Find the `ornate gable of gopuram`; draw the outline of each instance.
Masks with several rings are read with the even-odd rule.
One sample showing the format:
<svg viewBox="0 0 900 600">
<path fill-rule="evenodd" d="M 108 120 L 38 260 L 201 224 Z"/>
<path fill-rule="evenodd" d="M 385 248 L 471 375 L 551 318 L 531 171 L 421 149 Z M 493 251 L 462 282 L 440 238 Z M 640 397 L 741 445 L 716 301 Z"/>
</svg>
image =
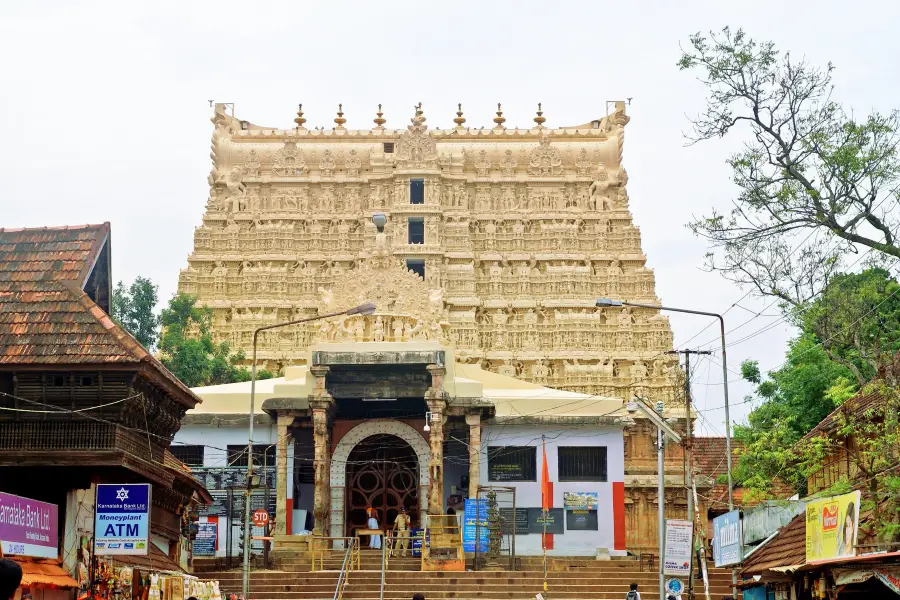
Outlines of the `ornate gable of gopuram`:
<svg viewBox="0 0 900 600">
<path fill-rule="evenodd" d="M 249 354 L 254 328 L 367 301 L 376 302 L 380 314 L 330 325 L 312 324 L 262 334 L 258 355 L 273 368 L 304 361 L 306 348 L 322 338 L 349 340 L 441 339 L 454 346 L 456 359 L 547 386 L 603 396 L 641 397 L 673 402 L 672 336 L 668 320 L 653 309 L 596 308 L 599 296 L 656 304 L 654 273 L 646 267 L 639 230 L 632 222 L 622 158 L 626 117 L 624 102 L 607 115 L 579 126 L 550 128 L 540 110 L 531 129 L 508 128 L 499 106 L 493 127 L 467 127 L 461 106 L 450 129 L 428 127 L 420 104 L 407 127 L 389 130 L 379 108 L 373 129 L 347 129 L 341 108 L 333 128 L 305 128 L 307 118 L 299 111 L 293 129 L 264 128 L 236 118 L 218 104 L 214 112 L 209 196 L 202 224 L 195 230 L 194 249 L 180 277 L 179 291 L 192 293 L 213 310 L 214 335 Z M 384 249 L 375 252 L 376 231 L 371 215 L 385 214 Z"/>
<path fill-rule="evenodd" d="M 345 316 L 335 320 L 321 320 L 315 338 L 316 342 L 402 342 L 422 340 L 446 342 L 442 327 L 442 319 L 444 312 L 443 289 L 429 290 L 420 276 L 407 269 L 403 261 L 391 255 L 383 245 L 385 235 L 379 234 L 376 240 L 376 250 L 373 255 L 360 263 L 359 267 L 339 278 L 331 289 L 319 288 L 321 299 L 319 312 L 323 314 L 338 312 L 369 302 L 375 303 L 375 314 Z"/>
</svg>

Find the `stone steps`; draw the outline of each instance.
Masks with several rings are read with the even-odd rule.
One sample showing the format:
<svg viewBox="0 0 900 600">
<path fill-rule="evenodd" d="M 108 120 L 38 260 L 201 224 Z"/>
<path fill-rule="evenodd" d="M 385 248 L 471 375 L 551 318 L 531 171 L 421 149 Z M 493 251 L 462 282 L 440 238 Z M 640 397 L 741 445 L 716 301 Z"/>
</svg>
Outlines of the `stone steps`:
<svg viewBox="0 0 900 600">
<path fill-rule="evenodd" d="M 543 588 L 543 571 L 529 564 L 527 570 L 511 572 L 468 571 L 464 572 L 420 572 L 420 559 L 406 559 L 417 571 L 391 570 L 386 574 L 384 600 L 409 600 L 415 592 L 423 592 L 428 600 L 532 600 Z M 658 600 L 656 572 L 640 570 L 638 561 L 613 561 L 573 560 L 564 565 L 569 571 L 549 571 L 546 578 L 552 600 L 620 600 L 624 598 L 631 582 L 638 583 L 643 600 Z M 282 571 L 255 571 L 251 573 L 250 600 L 332 600 L 339 571 L 286 570 Z M 381 576 L 379 560 L 376 568 L 352 571 L 343 592 L 344 600 L 379 600 Z M 711 597 L 717 599 L 730 595 L 731 573 L 724 569 L 715 569 L 710 572 Z M 219 580 L 221 593 L 239 592 L 241 585 L 240 570 L 203 574 Z M 376 562 L 363 556 L 363 564 L 368 565 Z M 702 595 L 702 582 L 698 581 L 697 588 Z"/>
</svg>

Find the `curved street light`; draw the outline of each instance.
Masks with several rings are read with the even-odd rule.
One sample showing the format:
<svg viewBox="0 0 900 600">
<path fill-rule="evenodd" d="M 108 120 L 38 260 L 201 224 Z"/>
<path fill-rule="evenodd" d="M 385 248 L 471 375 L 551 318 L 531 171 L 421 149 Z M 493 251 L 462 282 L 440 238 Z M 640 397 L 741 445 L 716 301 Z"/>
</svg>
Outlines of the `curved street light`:
<svg viewBox="0 0 900 600">
<path fill-rule="evenodd" d="M 732 472 L 731 439 L 728 386 L 728 376 L 724 319 L 721 314 L 716 313 L 648 304 L 602 298 L 598 298 L 594 304 L 598 307 L 615 307 L 624 306 L 644 308 L 714 317 L 718 319 L 720 324 L 724 400 L 726 437 L 726 454 L 728 486 L 728 501 L 729 511 L 734 511 Z M 737 584 L 736 570 L 732 569 L 732 594 L 736 599 Z"/>
<path fill-rule="evenodd" d="M 337 316 L 362 315 L 372 315 L 376 308 L 374 303 L 369 302 L 341 311 L 285 322 L 263 326 L 254 330 L 252 344 L 252 354 L 251 381 L 248 455 L 248 471 L 247 475 L 248 489 L 245 506 L 243 540 L 244 544 L 243 555 L 242 593 L 244 598 L 248 598 L 249 588 L 250 525 L 250 504 L 251 485 L 253 474 L 253 445 L 255 402 L 255 387 L 257 371 L 257 343 L 259 333 L 263 331 L 315 321 Z"/>
</svg>

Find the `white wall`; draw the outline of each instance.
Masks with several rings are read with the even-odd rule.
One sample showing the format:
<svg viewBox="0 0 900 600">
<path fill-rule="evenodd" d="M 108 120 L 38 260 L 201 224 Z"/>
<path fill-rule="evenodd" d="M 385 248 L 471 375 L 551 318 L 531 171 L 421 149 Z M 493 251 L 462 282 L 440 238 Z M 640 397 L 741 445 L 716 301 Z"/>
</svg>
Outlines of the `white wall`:
<svg viewBox="0 0 900 600">
<path fill-rule="evenodd" d="M 550 428 L 497 424 L 483 427 L 482 431 L 480 484 L 516 487 L 516 506 L 520 508 L 531 507 L 540 507 L 542 503 L 540 479 L 542 467 L 541 435 L 546 436 L 546 447 L 550 479 L 553 483 L 553 507 L 563 508 L 563 492 L 599 492 L 598 521 L 598 531 L 567 531 L 562 535 L 554 536 L 554 549 L 547 554 L 562 556 L 593 555 L 598 547 L 612 549 L 614 545 L 614 534 L 612 496 L 612 482 L 624 482 L 624 440 L 621 428 L 585 426 Z M 607 482 L 559 482 L 558 477 L 558 465 L 557 450 L 558 446 L 607 446 Z M 489 482 L 488 477 L 487 450 L 489 446 L 533 446 L 537 448 L 537 474 L 535 482 Z M 521 555 L 538 555 L 542 553 L 540 534 L 529 534 L 516 536 L 516 554 Z"/>
<path fill-rule="evenodd" d="M 248 445 L 248 427 L 217 427 L 205 425 L 184 425 L 175 435 L 173 446 L 188 444 L 189 445 L 204 445 L 204 466 L 211 467 L 227 467 L 227 445 Z M 273 423 L 269 426 L 256 425 L 254 429 L 254 445 L 268 445 L 276 442 L 277 436 L 275 424 Z"/>
</svg>

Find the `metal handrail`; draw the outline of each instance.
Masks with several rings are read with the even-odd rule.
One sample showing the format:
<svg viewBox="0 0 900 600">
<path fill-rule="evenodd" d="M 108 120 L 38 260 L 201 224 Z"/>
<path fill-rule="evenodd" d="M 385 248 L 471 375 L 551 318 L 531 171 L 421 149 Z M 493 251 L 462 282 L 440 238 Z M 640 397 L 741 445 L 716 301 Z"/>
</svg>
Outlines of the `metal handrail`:
<svg viewBox="0 0 900 600">
<path fill-rule="evenodd" d="M 310 554 L 312 559 L 311 571 L 324 570 L 324 561 L 326 553 L 334 548 L 329 547 L 333 542 L 338 541 L 348 543 L 347 549 L 351 547 L 359 540 L 355 537 L 339 537 L 317 536 L 311 536 Z M 318 557 L 319 569 L 316 568 L 317 559 Z M 358 560 L 358 547 L 356 553 Z"/>
<path fill-rule="evenodd" d="M 352 569 L 354 561 L 353 556 L 358 550 L 358 539 L 353 539 L 348 545 L 344 557 L 341 570 L 338 576 L 335 592 L 333 600 L 342 600 L 343 591 L 349 578 L 349 574 Z"/>
<path fill-rule="evenodd" d="M 379 600 L 383 600 L 385 587 L 386 572 L 391 552 L 388 551 L 391 537 L 389 530 L 384 537 L 382 545 L 382 559 L 381 576 Z"/>
</svg>

